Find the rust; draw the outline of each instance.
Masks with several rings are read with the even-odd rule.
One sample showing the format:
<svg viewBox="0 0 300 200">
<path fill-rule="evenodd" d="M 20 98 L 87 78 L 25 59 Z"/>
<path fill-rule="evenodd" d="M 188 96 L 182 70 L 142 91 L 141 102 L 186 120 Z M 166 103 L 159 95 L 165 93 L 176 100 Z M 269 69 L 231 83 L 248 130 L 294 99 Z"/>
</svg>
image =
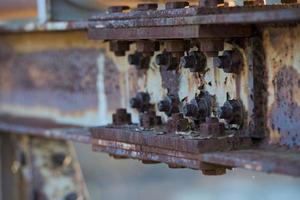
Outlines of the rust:
<svg viewBox="0 0 300 200">
<path fill-rule="evenodd" d="M 281 0 L 281 3 L 286 4 L 297 4 L 298 2 L 298 0 Z"/>
<path fill-rule="evenodd" d="M 180 102 L 181 104 L 179 97 L 176 95 L 167 95 L 167 96 L 164 100 L 160 101 L 157 105 L 158 109 L 160 112 L 164 112 L 167 116 L 170 116 L 175 113 L 178 113 L 180 109 Z"/>
<path fill-rule="evenodd" d="M 257 37 L 252 38 L 251 44 L 253 49 L 253 77 L 254 91 L 253 95 L 254 99 L 254 111 L 253 109 L 254 117 L 253 115 L 254 122 L 254 126 L 251 132 L 251 136 L 255 138 L 264 138 L 268 132 L 266 123 L 267 119 L 267 113 L 268 91 L 268 87 L 267 83 L 268 77 L 268 72 L 266 64 L 266 56 L 262 38 L 261 33 L 258 33 Z"/>
<path fill-rule="evenodd" d="M 180 62 L 180 66 L 190 69 L 191 72 L 204 72 L 207 66 L 207 61 L 206 57 L 202 52 L 196 51 L 190 51 L 188 55 L 181 58 Z"/>
<path fill-rule="evenodd" d="M 166 125 L 166 129 L 168 133 L 181 132 L 186 132 L 190 130 L 190 124 L 188 120 L 189 119 L 184 118 L 183 114 L 181 113 L 174 113 L 170 119 L 168 121 Z"/>
<path fill-rule="evenodd" d="M 130 47 L 130 42 L 126 41 L 121 41 L 113 40 L 115 41 L 110 41 L 109 44 L 110 51 L 113 51 L 114 52 L 116 56 L 125 56 L 126 51 L 128 51 Z"/>
<path fill-rule="evenodd" d="M 143 113 L 140 113 L 140 126 L 144 128 L 145 129 L 149 129 L 162 124 L 162 121 L 160 116 L 157 116 L 155 111 L 149 110 L 151 111 L 147 111 Z"/>
<path fill-rule="evenodd" d="M 167 2 L 165 6 L 167 10 L 173 9 L 177 9 L 184 8 L 188 6 L 189 6 L 189 2 L 185 1 L 176 1 L 174 2 Z"/>
<path fill-rule="evenodd" d="M 216 7 L 220 4 L 224 4 L 224 0 L 199 0 L 199 6 L 202 7 Z"/>
<path fill-rule="evenodd" d="M 233 125 L 238 125 L 240 129 L 241 128 L 242 128 L 244 120 L 244 111 L 242 102 L 239 100 L 234 99 L 230 100 L 227 100 L 221 108 L 220 117 L 221 119 L 225 119 L 228 124 Z"/>
<path fill-rule="evenodd" d="M 223 51 L 224 47 L 224 40 L 222 39 L 215 39 L 213 40 L 204 39 L 200 40 L 200 50 L 206 54 L 206 55 L 210 57 L 214 57 L 218 56 L 218 52 L 221 51 Z"/>
<path fill-rule="evenodd" d="M 244 0 L 243 3 L 244 6 L 258 6 L 265 5 L 265 1 L 263 0 Z"/>
<path fill-rule="evenodd" d="M 219 56 L 217 60 L 214 60 L 218 62 L 216 64 L 215 62 L 215 67 L 217 67 L 223 69 L 225 73 L 233 73 L 238 74 L 242 71 L 243 65 L 243 56 L 240 52 L 239 50 L 235 49 L 232 50 L 227 50 L 223 52 L 222 56 Z"/>
<path fill-rule="evenodd" d="M 280 144 L 285 145 L 289 147 L 300 147 L 300 132 L 299 134 L 300 126 L 299 122 L 300 118 L 300 108 L 296 100 L 297 96 L 297 92 L 299 92 L 299 85 L 298 85 L 300 78 L 298 71 L 291 67 L 286 66 L 280 69 L 275 76 L 273 81 L 275 93 L 275 101 L 271 108 L 269 117 L 271 122 L 273 131 L 277 131 L 280 135 Z"/>
<path fill-rule="evenodd" d="M 224 123 L 219 122 L 219 119 L 217 118 L 211 117 L 207 117 L 205 123 L 201 123 L 199 127 L 199 134 L 200 132 L 201 136 L 208 137 L 210 136 L 215 137 L 220 137 L 224 135 L 225 133 L 225 127 Z"/>
<path fill-rule="evenodd" d="M 131 114 L 127 113 L 126 109 L 117 109 L 116 113 L 112 115 L 113 120 L 113 124 L 116 125 L 120 125 L 131 124 Z"/>
<path fill-rule="evenodd" d="M 130 9 L 130 7 L 128 6 L 111 6 L 113 7 L 109 7 L 107 10 L 108 13 L 122 13 L 122 12 Z"/>
<path fill-rule="evenodd" d="M 195 123 L 197 124 L 205 121 L 206 117 L 210 117 L 212 110 L 212 96 L 207 92 L 202 92 L 198 95 L 196 95 L 195 99 L 192 99 L 190 103 L 188 103 L 183 106 L 183 110 L 184 116 L 188 117 L 194 120 Z"/>
<path fill-rule="evenodd" d="M 142 113 L 148 111 L 153 107 L 151 103 L 150 105 L 150 97 L 149 93 L 145 92 L 138 92 L 135 97 L 131 98 L 130 103 L 131 107 L 136 109 L 140 112 Z"/>
<path fill-rule="evenodd" d="M 137 10 L 140 11 L 155 10 L 157 10 L 158 6 L 158 4 L 156 3 L 141 3 L 143 4 L 138 4 L 137 6 Z"/>
<path fill-rule="evenodd" d="M 97 60 L 100 50 L 91 48 L 86 49 L 76 48 L 61 50 L 42 50 L 38 52 L 20 53 L 14 51 L 9 47 L 2 49 L 1 47 L 0 56 L 6 59 L 0 59 L 0 65 L 2 66 L 0 70 L 1 77 L 0 82 L 0 98 L 1 102 L 8 104 L 31 106 L 37 105 L 56 109 L 66 113 L 80 113 L 84 110 L 92 110 L 96 108 L 98 99 L 97 94 Z M 75 99 L 81 99 L 79 102 Z"/>
<path fill-rule="evenodd" d="M 142 145 L 143 149 L 148 146 L 152 147 L 185 152 L 194 154 L 201 153 L 219 151 L 227 151 L 240 148 L 246 147 L 252 144 L 250 138 L 239 136 L 229 137 L 211 138 L 198 138 L 195 135 L 194 139 L 191 139 L 191 135 L 169 134 L 161 134 L 164 132 L 158 130 L 154 131 L 144 130 L 144 131 L 135 126 L 130 127 L 105 127 L 91 128 L 92 135 L 93 139 L 93 144 L 99 144 L 102 140 L 114 142 L 127 143 L 137 145 Z"/>
</svg>

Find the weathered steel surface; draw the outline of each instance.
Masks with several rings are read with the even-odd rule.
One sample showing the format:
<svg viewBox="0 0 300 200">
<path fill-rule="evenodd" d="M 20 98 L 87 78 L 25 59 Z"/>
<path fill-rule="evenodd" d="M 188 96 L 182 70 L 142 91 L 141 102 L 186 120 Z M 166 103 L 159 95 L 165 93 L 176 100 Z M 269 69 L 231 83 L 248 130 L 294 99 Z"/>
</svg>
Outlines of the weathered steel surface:
<svg viewBox="0 0 300 200">
<path fill-rule="evenodd" d="M 274 6 L 248 7 L 240 7 L 218 8 L 217 9 L 211 8 L 205 8 L 203 11 L 200 7 L 198 12 L 196 8 L 184 9 L 180 12 L 189 13 L 185 15 L 177 12 L 181 9 L 166 11 L 156 11 L 138 12 L 133 18 L 126 19 L 126 14 L 119 14 L 122 15 L 119 19 L 115 16 L 106 15 L 112 19 L 108 20 L 104 18 L 97 19 L 96 21 L 91 20 L 89 24 L 89 28 L 103 29 L 108 28 L 122 28 L 145 27 L 168 26 L 193 25 L 239 24 L 254 24 L 277 23 L 282 23 L 295 22 L 300 20 L 300 9 L 298 5 L 292 6 Z M 174 16 L 168 16 L 169 13 Z M 166 14 L 163 12 L 169 12 Z"/>
<path fill-rule="evenodd" d="M 99 28 L 90 28 L 88 33 L 89 39 L 108 40 L 124 40 L 153 39 L 182 39 L 189 38 L 193 39 L 206 38 L 215 38 L 238 37 L 248 37 L 252 35 L 251 27 L 247 26 L 224 26 L 220 25 L 215 27 L 205 27 L 197 25 L 182 25 L 180 26 L 175 26 L 170 27 L 166 26 L 130 28 L 118 28 L 118 32 L 113 28 L 97 29 Z"/>
<path fill-rule="evenodd" d="M 270 142 L 285 145 L 291 148 L 300 146 L 300 122 L 299 124 L 300 116 L 300 58 L 299 54 L 300 50 L 300 40 L 299 36 L 300 28 L 299 26 L 291 26 L 286 28 L 280 27 L 266 29 L 264 33 L 264 46 L 266 53 L 266 63 L 268 67 L 267 80 L 268 95 L 267 126 L 270 137 Z"/>
<path fill-rule="evenodd" d="M 138 143 L 133 143 L 134 139 L 141 139 L 144 137 L 147 141 L 148 132 L 142 133 L 132 133 L 133 136 L 131 142 L 122 142 L 121 136 L 116 140 L 110 140 L 117 136 L 116 134 L 106 136 L 109 140 L 101 139 L 91 139 L 91 132 L 88 128 L 67 128 L 71 125 L 62 125 L 54 123 L 48 120 L 22 118 L 14 117 L 2 116 L 0 127 L 1 132 L 15 133 L 21 135 L 29 135 L 47 138 L 65 140 L 70 140 L 76 142 L 81 142 L 94 145 L 92 150 L 104 152 L 117 156 L 121 156 L 127 158 L 139 159 L 149 163 L 152 162 L 162 162 L 173 165 L 195 169 L 203 169 L 203 162 L 214 164 L 218 166 L 224 166 L 224 168 L 233 167 L 237 167 L 266 172 L 284 174 L 296 176 L 300 176 L 300 167 L 299 152 L 285 149 L 277 146 L 273 147 L 266 147 L 263 149 L 254 146 L 250 149 L 248 149 L 250 142 L 244 139 L 246 150 L 226 151 L 227 152 L 194 153 L 199 151 L 197 150 L 193 153 L 165 148 L 169 146 L 162 146 L 163 148 L 158 147 L 156 143 L 151 146 L 140 145 L 143 141 L 139 140 Z M 213 150 L 210 148 L 220 149 L 221 147 L 198 146 L 200 149 Z M 92 131 L 98 130 L 103 130 L 104 136 L 106 128 L 94 127 Z M 195 144 L 192 139 L 186 139 L 187 143 Z M 130 140 L 127 136 L 123 141 L 128 141 Z M 171 140 L 175 141 L 174 137 L 170 136 Z M 235 148 L 239 148 L 242 146 L 231 146 Z M 219 141 L 214 140 L 215 146 Z M 155 135 L 149 137 L 155 139 Z M 178 140 L 185 141 L 182 138 Z M 193 146 L 187 146 L 188 149 Z M 167 138 L 166 134 L 164 137 Z"/>
<path fill-rule="evenodd" d="M 276 148 L 264 149 L 256 149 L 235 151 L 229 152 L 208 153 L 202 155 L 202 160 L 206 162 L 213 163 L 218 163 L 222 165 L 240 167 L 251 170 L 260 171 L 270 173 L 276 173 L 289 175 L 293 176 L 300 177 L 300 161 L 299 152 L 297 151 L 294 152 L 286 149 Z"/>
<path fill-rule="evenodd" d="M 185 134 L 166 133 L 161 130 L 149 131 L 141 130 L 136 126 L 128 127 L 123 127 L 116 128 L 112 127 L 94 128 L 91 129 L 93 141 L 97 143 L 97 139 L 109 140 L 112 141 L 129 143 L 144 146 L 149 146 L 192 153 L 202 153 L 214 151 L 230 151 L 230 150 L 248 147 L 251 145 L 251 140 L 246 137 L 235 135 L 229 132 L 228 134 L 222 137 L 204 136 L 206 137 L 201 136 L 201 132 L 187 133 Z"/>
<path fill-rule="evenodd" d="M 11 133 L 19 135 L 28 135 L 48 138 L 64 140 L 68 140 L 76 142 L 85 143 L 90 144 L 91 140 L 90 132 L 88 128 L 83 128 L 77 127 L 70 125 L 64 125 L 56 123 L 50 120 L 45 120 L 34 118 L 25 118 L 8 116 L 3 114 L 0 118 L 0 131 L 3 133 Z"/>
<path fill-rule="evenodd" d="M 0 33 L 7 33 L 34 32 L 40 32 L 49 31 L 47 32 L 56 31 L 63 31 L 72 30 L 74 31 L 79 30 L 83 30 L 87 29 L 88 25 L 88 21 L 59 21 L 57 22 L 48 22 L 43 24 L 39 24 L 35 22 L 17 23 L 4 23 L 0 25 Z"/>
</svg>

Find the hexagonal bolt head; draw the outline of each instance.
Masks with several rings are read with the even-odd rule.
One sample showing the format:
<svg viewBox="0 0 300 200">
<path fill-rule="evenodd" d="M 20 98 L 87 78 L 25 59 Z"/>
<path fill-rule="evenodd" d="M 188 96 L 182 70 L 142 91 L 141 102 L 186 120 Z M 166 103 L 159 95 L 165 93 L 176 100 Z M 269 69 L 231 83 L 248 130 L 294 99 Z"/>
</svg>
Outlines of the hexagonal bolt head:
<svg viewBox="0 0 300 200">
<path fill-rule="evenodd" d="M 107 11 L 109 13 L 120 13 L 126 10 L 128 10 L 131 8 L 128 6 L 112 6 L 108 8 Z"/>
<path fill-rule="evenodd" d="M 156 115 L 155 111 L 148 111 L 150 112 L 141 113 L 140 116 L 140 126 L 141 126 L 146 129 L 149 129 L 155 126 L 163 124 L 162 123 L 162 121 L 160 116 L 156 116 Z"/>
<path fill-rule="evenodd" d="M 214 66 L 215 66 L 224 70 L 224 72 L 229 73 L 235 73 L 237 74 L 241 72 L 243 65 L 243 56 L 240 52 L 239 50 L 235 49 L 234 50 L 230 50 L 224 51 L 222 56 L 218 56 L 220 57 L 214 59 Z"/>
<path fill-rule="evenodd" d="M 109 44 L 110 51 L 113 51 L 114 52 L 116 56 L 125 56 L 126 51 L 128 51 L 130 47 L 130 42 L 126 41 L 110 41 Z"/>
<path fill-rule="evenodd" d="M 139 52 L 135 52 L 135 53 L 128 56 L 128 60 L 129 64 L 133 65 L 139 70 L 144 69 L 148 69 L 150 66 L 150 62 L 151 58 L 148 56 L 144 55 L 144 54 Z"/>
<path fill-rule="evenodd" d="M 199 6 L 202 7 L 217 7 L 219 3 L 220 4 L 224 4 L 224 0 L 199 0 Z"/>
<path fill-rule="evenodd" d="M 151 107 L 150 101 L 150 97 L 149 93 L 143 92 L 139 92 L 135 97 L 131 98 L 130 103 L 131 108 L 135 108 L 136 109 L 140 112 L 142 112 L 149 111 L 149 110 Z"/>
<path fill-rule="evenodd" d="M 159 102 L 157 106 L 158 106 L 158 110 L 161 112 L 164 112 L 167 116 L 171 116 L 173 113 L 177 113 L 179 112 L 180 100 L 178 96 L 172 95 L 168 95 L 165 99 Z"/>
<path fill-rule="evenodd" d="M 197 104 L 193 104 L 189 103 L 190 104 L 186 104 L 183 108 L 183 112 L 184 116 L 188 117 L 197 118 L 198 116 L 198 112 L 199 112 Z"/>
<path fill-rule="evenodd" d="M 167 10 L 172 9 L 177 9 L 184 8 L 188 6 L 189 6 L 189 2 L 185 1 L 177 1 L 173 2 L 167 2 L 165 6 L 165 7 Z"/>
<path fill-rule="evenodd" d="M 175 57 L 173 57 L 172 53 L 166 52 L 161 53 L 163 54 L 158 54 L 155 59 L 157 65 L 161 66 L 162 67 L 166 67 L 166 70 L 176 70 L 178 68 L 179 64 L 179 59 Z"/>
<path fill-rule="evenodd" d="M 132 123 L 131 120 L 131 114 L 127 113 L 126 109 L 117 109 L 116 113 L 114 114 L 113 115 L 113 125 L 127 125 Z"/>
<path fill-rule="evenodd" d="M 241 126 L 243 125 L 243 118 L 244 114 L 243 105 L 241 101 L 239 100 L 227 100 L 221 108 L 221 112 L 219 117 L 222 119 L 225 119 L 228 124 L 235 124 Z"/>
<path fill-rule="evenodd" d="M 212 176 L 222 175 L 226 174 L 226 167 L 218 165 L 208 163 L 204 162 L 201 162 L 200 164 L 200 168 L 202 171 L 202 173 L 203 175 Z"/>
<path fill-rule="evenodd" d="M 193 119 L 196 123 L 201 122 L 205 122 L 206 117 L 210 117 L 211 113 L 211 96 L 208 92 L 204 92 L 194 98 L 191 102 L 183 106 L 183 114 L 187 117 L 189 117 Z"/>
<path fill-rule="evenodd" d="M 170 119 L 168 120 L 167 125 L 167 132 L 172 133 L 176 132 L 177 131 L 184 132 L 189 130 L 190 128 L 190 124 L 188 120 L 189 119 L 184 118 L 183 114 L 181 113 L 174 113 Z"/>
<path fill-rule="evenodd" d="M 137 6 L 137 10 L 140 11 L 156 10 L 157 10 L 158 6 L 158 4 L 156 3 L 141 3 L 143 4 L 138 4 Z"/>
<path fill-rule="evenodd" d="M 180 61 L 180 66 L 184 67 L 185 68 L 189 68 L 191 72 L 203 72 L 205 69 L 207 65 L 207 61 L 206 56 L 201 52 L 197 51 L 193 51 L 189 53 L 189 55 L 182 57 Z"/>
</svg>

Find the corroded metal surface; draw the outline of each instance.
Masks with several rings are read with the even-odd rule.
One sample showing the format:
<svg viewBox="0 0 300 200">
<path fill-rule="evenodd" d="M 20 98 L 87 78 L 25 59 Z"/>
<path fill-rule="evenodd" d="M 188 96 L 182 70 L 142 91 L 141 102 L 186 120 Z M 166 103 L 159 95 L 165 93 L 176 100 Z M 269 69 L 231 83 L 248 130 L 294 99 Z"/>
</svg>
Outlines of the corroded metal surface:
<svg viewBox="0 0 300 200">
<path fill-rule="evenodd" d="M 170 148 L 168 149 L 166 145 L 162 145 L 162 148 L 157 145 L 156 141 L 165 142 L 158 137 L 168 138 L 168 135 L 156 135 L 150 135 L 147 146 L 141 144 L 145 141 L 141 140 L 144 136 L 146 142 L 149 131 L 139 134 L 142 130 L 125 131 L 125 134 L 121 134 L 123 130 L 119 128 L 112 129 L 95 127 L 91 129 L 85 128 L 67 128 L 71 125 L 61 125 L 47 120 L 2 116 L 0 127 L 1 132 L 15 133 L 21 135 L 30 135 L 50 139 L 70 140 L 76 142 L 81 142 L 93 145 L 93 150 L 109 153 L 116 157 L 129 158 L 144 160 L 145 163 L 162 162 L 175 166 L 187 167 L 194 169 L 205 169 L 205 163 L 215 164 L 218 168 L 238 167 L 243 168 L 271 173 L 288 174 L 286 175 L 300 176 L 299 165 L 299 152 L 285 149 L 278 146 L 272 147 L 258 148 L 256 145 L 252 146 L 250 141 L 245 137 L 243 144 L 246 149 L 227 152 L 223 152 L 199 153 L 199 149 L 203 151 L 209 151 L 229 147 L 224 143 L 227 139 L 213 140 L 207 143 L 200 140 L 195 142 L 191 139 L 183 139 L 190 136 L 175 137 L 171 135 L 170 139 L 176 147 L 174 141 L 179 140 L 182 144 L 186 143 L 186 147 L 177 145 L 181 151 Z M 109 139 L 92 139 L 91 132 L 103 133 L 103 137 Z M 222 146 L 212 146 L 207 144 L 212 142 L 216 145 L 224 144 Z M 243 147 L 233 145 L 232 148 L 234 149 Z M 130 133 L 133 137 L 124 137 Z M 199 146 L 198 148 L 195 146 L 198 142 Z M 110 130 L 105 134 L 106 129 Z M 116 139 L 117 135 L 121 136 Z M 111 136 L 109 133 L 113 133 Z"/>
<path fill-rule="evenodd" d="M 268 143 L 283 145 L 295 149 L 299 148 L 299 76 L 299 25 L 295 24 L 300 20 L 299 5 L 220 8 L 192 8 L 156 11 L 137 11 L 126 13 L 114 13 L 94 18 L 89 22 L 90 36 L 95 39 L 120 39 L 105 43 L 88 40 L 85 31 L 43 33 L 3 34 L 0 39 L 0 112 L 31 117 L 52 119 L 59 123 L 93 126 L 107 125 L 113 121 L 117 125 L 130 124 L 129 113 L 133 123 L 140 123 L 145 129 L 135 126 L 121 126 L 89 128 L 59 128 L 39 127 L 27 121 L 23 124 L 11 125 L 11 121 L 0 122 L 0 128 L 4 131 L 65 139 L 93 144 L 94 150 L 106 152 L 116 156 L 137 158 L 149 162 L 164 162 L 173 167 L 185 166 L 198 169 L 205 158 L 208 163 L 242 167 L 266 171 L 271 171 L 298 176 L 299 159 L 292 161 L 288 155 L 287 162 L 293 164 L 291 168 L 282 169 L 281 156 L 276 159 L 274 154 L 269 157 L 266 152 L 261 154 L 267 158 L 260 163 L 268 163 L 277 167 L 256 167 L 257 156 L 243 153 L 231 154 L 231 150 L 241 149 L 245 143 L 248 148 L 254 137 L 260 145 L 269 148 Z M 196 73 L 180 65 L 181 58 L 196 49 L 206 56 L 205 66 Z M 234 50 L 238 53 L 239 71 L 231 70 L 232 59 L 224 60 L 223 65 L 229 64 L 224 68 L 215 66 L 213 57 L 225 54 Z M 178 96 L 177 112 L 173 114 L 160 112 L 156 105 L 168 95 Z M 135 107 L 130 108 L 130 99 L 141 92 L 150 94 L 146 110 Z M 137 52 L 148 58 L 143 65 L 130 66 L 125 58 L 118 57 Z M 154 58 L 163 54 L 168 56 L 170 65 L 166 65 Z M 193 105 L 197 107 L 196 112 L 183 112 L 184 105 Z M 121 115 L 112 115 L 118 108 Z M 210 151 L 211 157 L 201 157 Z M 214 24 L 211 26 L 199 26 L 199 24 Z M 279 23 L 279 25 L 265 24 L 270 22 Z M 230 151 L 219 154 L 214 151 Z M 201 131 L 206 134 L 196 136 Z M 67 30 L 63 27 L 54 30 Z M 227 25 L 215 25 L 227 22 Z M 300 154 L 295 151 L 295 158 Z M 171 39 L 167 42 L 160 39 Z M 152 39 L 141 41 L 136 39 Z M 201 98 L 203 94 L 209 98 Z M 220 159 L 223 154 L 225 161 Z M 252 24 L 251 27 L 243 24 Z M 286 151 L 289 156 L 291 151 Z"/>
<path fill-rule="evenodd" d="M 287 147 L 300 147 L 299 133 L 300 125 L 299 121 L 300 117 L 300 110 L 299 106 L 300 102 L 300 89 L 299 85 L 300 75 L 300 59 L 299 54 L 300 40 L 299 35 L 300 27 L 299 26 L 292 26 L 284 28 L 269 28 L 265 30 L 264 37 L 264 44 L 266 51 L 266 63 L 268 67 L 268 95 L 267 126 L 269 131 L 271 143 L 276 143 L 289 146 Z"/>
</svg>

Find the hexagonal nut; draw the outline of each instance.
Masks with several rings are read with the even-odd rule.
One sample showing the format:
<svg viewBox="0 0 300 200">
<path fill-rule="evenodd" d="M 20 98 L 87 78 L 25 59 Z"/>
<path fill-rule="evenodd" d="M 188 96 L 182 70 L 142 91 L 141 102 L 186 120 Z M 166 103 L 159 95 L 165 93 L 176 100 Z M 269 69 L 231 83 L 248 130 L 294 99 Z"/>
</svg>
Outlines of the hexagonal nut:
<svg viewBox="0 0 300 200">
<path fill-rule="evenodd" d="M 120 13 L 126 10 L 128 10 L 131 8 L 128 6 L 112 6 L 108 8 L 107 11 L 109 13 Z"/>
<path fill-rule="evenodd" d="M 211 176 L 217 176 L 226 174 L 226 167 L 219 165 L 212 164 L 204 162 L 201 162 L 200 165 L 200 169 L 202 170 L 202 174 L 204 175 Z"/>
<path fill-rule="evenodd" d="M 137 10 L 140 11 L 155 10 L 157 10 L 158 6 L 158 4 L 156 3 L 142 3 L 137 5 Z"/>
<path fill-rule="evenodd" d="M 199 6 L 202 7 L 217 7 L 219 3 L 220 4 L 224 4 L 224 0 L 200 0 L 199 2 Z"/>
<path fill-rule="evenodd" d="M 110 41 L 109 44 L 110 51 L 116 52 L 114 53 L 118 56 L 124 56 L 126 51 L 128 51 L 130 48 L 130 43 L 127 41 Z"/>
<path fill-rule="evenodd" d="M 177 9 L 184 8 L 188 6 L 189 6 L 189 2 L 185 1 L 177 1 L 173 2 L 167 2 L 165 6 L 165 7 L 167 10 L 172 9 Z"/>
</svg>

